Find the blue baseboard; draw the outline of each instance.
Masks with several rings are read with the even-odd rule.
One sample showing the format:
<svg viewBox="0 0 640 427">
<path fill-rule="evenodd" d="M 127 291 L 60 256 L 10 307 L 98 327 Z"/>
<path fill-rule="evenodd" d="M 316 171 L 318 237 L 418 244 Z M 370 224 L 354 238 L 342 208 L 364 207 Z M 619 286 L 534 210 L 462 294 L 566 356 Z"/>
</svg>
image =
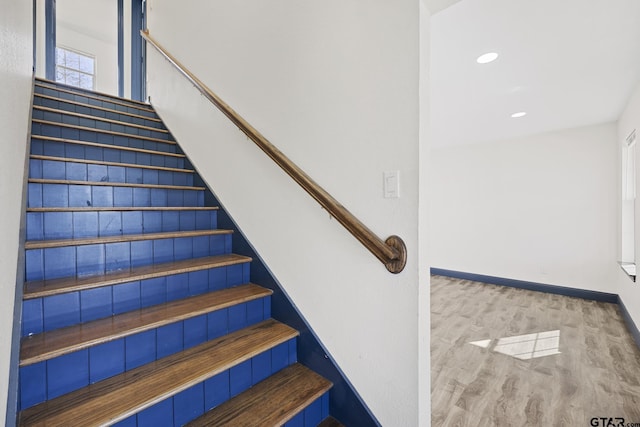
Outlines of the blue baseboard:
<svg viewBox="0 0 640 427">
<path fill-rule="evenodd" d="M 443 269 L 437 268 L 431 268 L 431 274 L 444 276 L 503 286 L 568 296 L 609 303 L 618 303 L 618 295 L 616 294 L 588 290 L 565 287 L 512 279 L 483 275 Z"/>
<path fill-rule="evenodd" d="M 618 297 L 618 304 L 626 325 L 628 329 L 632 335 L 637 346 L 640 348 L 640 330 L 633 320 L 631 316 L 623 302 L 621 298 Z"/>
<path fill-rule="evenodd" d="M 616 294 L 565 287 L 498 277 L 463 272 L 432 267 L 429 272 L 433 275 L 437 275 L 497 285 L 561 295 L 580 298 L 602 302 L 613 303 L 618 304 L 626 325 L 636 344 L 640 349 L 640 330 L 633 320 L 620 297 Z"/>
</svg>

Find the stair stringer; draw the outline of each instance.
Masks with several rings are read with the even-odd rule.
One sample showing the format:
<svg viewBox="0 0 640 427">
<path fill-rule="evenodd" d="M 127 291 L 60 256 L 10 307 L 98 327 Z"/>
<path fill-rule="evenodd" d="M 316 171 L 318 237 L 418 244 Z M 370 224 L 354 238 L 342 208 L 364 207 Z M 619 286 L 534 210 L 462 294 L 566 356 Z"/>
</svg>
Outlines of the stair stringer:
<svg viewBox="0 0 640 427">
<path fill-rule="evenodd" d="M 250 268 L 250 276 L 264 287 L 272 290 L 271 302 L 271 313 L 273 318 L 299 331 L 297 347 L 298 361 L 333 382 L 333 387 L 330 392 L 330 414 L 345 425 L 356 427 L 381 426 L 380 422 L 376 419 L 359 394 L 322 343 L 310 325 L 288 295 L 283 287 L 254 248 L 240 227 L 229 214 L 222 201 L 215 195 L 211 185 L 203 179 L 196 166 L 189 160 L 189 156 L 178 143 L 177 151 L 186 155 L 186 166 L 195 170 L 194 185 L 206 187 L 205 194 L 205 206 L 219 206 L 218 217 L 218 227 L 235 231 L 232 243 L 232 251 L 238 254 L 248 256 L 253 258 Z"/>
<path fill-rule="evenodd" d="M 26 237 L 26 211 L 28 200 L 28 185 L 29 163 L 31 148 L 31 128 L 34 99 L 34 91 L 35 74 L 32 79 L 28 120 L 28 131 L 26 137 L 22 183 L 22 194 L 18 252 L 13 318 L 13 324 L 11 334 L 11 352 L 9 368 L 9 381 L 6 406 L 5 426 L 10 427 L 15 426 L 18 416 L 19 386 L 19 360 L 22 323 L 22 311 L 23 289 L 26 275 L 25 271 L 26 259 L 25 249 Z"/>
</svg>

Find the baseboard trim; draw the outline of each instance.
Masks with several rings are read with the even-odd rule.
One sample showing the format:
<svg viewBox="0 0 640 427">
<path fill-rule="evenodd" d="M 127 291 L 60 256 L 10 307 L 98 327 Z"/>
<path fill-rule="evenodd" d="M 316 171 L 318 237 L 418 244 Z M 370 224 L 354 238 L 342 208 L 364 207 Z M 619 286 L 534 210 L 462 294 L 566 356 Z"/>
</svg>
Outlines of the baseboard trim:
<svg viewBox="0 0 640 427">
<path fill-rule="evenodd" d="M 634 321 L 619 295 L 615 294 L 572 288 L 504 278 L 463 272 L 432 267 L 430 270 L 431 275 L 436 275 L 491 284 L 555 294 L 586 299 L 601 302 L 614 303 L 618 305 L 624 321 L 636 344 L 640 349 L 640 330 Z"/>
<path fill-rule="evenodd" d="M 631 316 L 619 295 L 617 302 L 626 325 L 632 336 L 637 346 L 640 348 L 640 330 L 633 320 Z"/>
<path fill-rule="evenodd" d="M 470 280 L 485 283 L 548 293 L 574 297 L 602 302 L 613 303 L 618 303 L 619 299 L 617 294 L 558 286 L 533 282 L 490 276 L 431 267 L 431 275 L 438 275 L 461 279 Z"/>
</svg>

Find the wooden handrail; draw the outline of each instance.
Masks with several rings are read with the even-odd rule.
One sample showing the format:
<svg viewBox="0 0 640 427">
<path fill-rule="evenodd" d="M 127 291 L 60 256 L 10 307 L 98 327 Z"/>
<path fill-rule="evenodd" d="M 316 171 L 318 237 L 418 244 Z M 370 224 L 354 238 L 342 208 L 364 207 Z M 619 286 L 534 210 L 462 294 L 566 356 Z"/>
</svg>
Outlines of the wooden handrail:
<svg viewBox="0 0 640 427">
<path fill-rule="evenodd" d="M 243 118 L 237 113 L 157 42 L 147 31 L 141 31 L 141 36 L 172 64 L 211 102 L 226 116 L 251 140 L 305 190 L 312 197 L 338 221 L 393 273 L 399 273 L 404 269 L 407 257 L 406 247 L 402 239 L 398 236 L 392 235 L 383 241 L 294 163 Z"/>
</svg>

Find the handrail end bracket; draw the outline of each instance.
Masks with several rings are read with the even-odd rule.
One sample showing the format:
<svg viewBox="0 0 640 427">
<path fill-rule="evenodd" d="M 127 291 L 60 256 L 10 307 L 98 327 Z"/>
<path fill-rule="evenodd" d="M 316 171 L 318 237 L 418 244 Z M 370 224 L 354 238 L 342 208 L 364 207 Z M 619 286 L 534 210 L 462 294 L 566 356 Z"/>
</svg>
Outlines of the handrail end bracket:
<svg viewBox="0 0 640 427">
<path fill-rule="evenodd" d="M 400 273 L 404 268 L 406 264 L 407 258 L 407 250 L 406 246 L 404 242 L 400 237 L 396 235 L 392 235 L 385 240 L 385 243 L 389 246 L 393 248 L 398 252 L 398 256 L 385 263 L 385 266 L 389 272 L 396 274 Z"/>
</svg>

